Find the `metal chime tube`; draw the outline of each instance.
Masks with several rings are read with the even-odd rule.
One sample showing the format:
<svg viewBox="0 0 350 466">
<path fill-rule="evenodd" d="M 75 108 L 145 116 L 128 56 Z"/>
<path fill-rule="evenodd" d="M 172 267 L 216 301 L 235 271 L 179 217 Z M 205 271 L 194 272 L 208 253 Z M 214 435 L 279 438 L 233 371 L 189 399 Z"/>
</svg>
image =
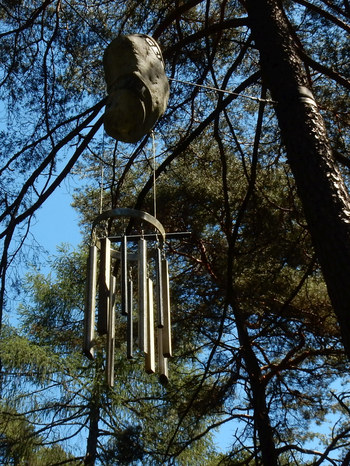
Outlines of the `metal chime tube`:
<svg viewBox="0 0 350 466">
<path fill-rule="evenodd" d="M 88 270 L 87 290 L 86 295 L 86 300 L 84 320 L 84 334 L 83 351 L 85 355 L 91 359 L 95 358 L 94 357 L 94 350 L 93 346 L 94 342 L 95 315 L 96 297 L 96 287 L 97 265 L 97 247 L 94 245 L 90 246 L 87 266 Z"/>
<path fill-rule="evenodd" d="M 116 283 L 116 279 L 112 274 L 110 277 L 110 289 L 109 302 L 108 321 L 107 344 L 107 368 L 106 366 L 107 374 L 107 382 L 110 387 L 114 387 L 114 363 L 115 341 L 115 299 Z"/>
<path fill-rule="evenodd" d="M 127 321 L 127 358 L 132 360 L 133 356 L 133 283 L 131 279 L 129 279 L 128 286 L 128 298 Z"/>
<path fill-rule="evenodd" d="M 171 327 L 170 302 L 169 279 L 168 266 L 168 262 L 166 259 L 162 259 L 162 278 L 163 290 L 162 297 L 163 295 L 164 318 L 163 339 L 163 355 L 166 357 L 172 357 Z"/>
<path fill-rule="evenodd" d="M 128 277 L 127 273 L 128 271 L 127 248 L 127 238 L 124 234 L 121 240 L 121 278 L 121 311 L 122 315 L 127 315 L 128 309 Z"/>
<path fill-rule="evenodd" d="M 161 251 L 158 247 L 156 250 L 156 284 L 157 306 L 157 324 L 158 328 L 164 328 L 164 319 L 163 298 L 163 291 L 162 275 L 161 271 L 162 267 L 161 263 L 162 259 L 161 255 Z"/>
<path fill-rule="evenodd" d="M 168 359 L 164 357 L 163 352 L 163 331 L 162 327 L 157 329 L 158 333 L 157 337 L 158 349 L 158 370 L 160 378 L 161 383 L 169 381 L 168 380 Z"/>
<path fill-rule="evenodd" d="M 110 274 L 110 241 L 108 238 L 104 238 L 99 242 L 101 243 L 100 258 L 99 283 L 99 302 L 98 317 L 97 330 L 100 335 L 106 334 L 108 330 L 108 322 L 109 300 Z"/>
<path fill-rule="evenodd" d="M 152 280 L 148 278 L 147 281 L 147 324 L 148 322 L 147 331 L 147 344 L 148 350 L 146 354 L 145 361 L 145 369 L 147 373 L 155 373 L 155 350 L 154 327 L 154 318 L 153 295 L 153 284 Z"/>
<path fill-rule="evenodd" d="M 139 308 L 138 331 L 139 347 L 141 351 L 148 352 L 147 337 L 147 330 L 148 326 L 147 311 L 147 243 L 145 239 L 141 238 L 138 243 L 138 304 Z"/>
</svg>

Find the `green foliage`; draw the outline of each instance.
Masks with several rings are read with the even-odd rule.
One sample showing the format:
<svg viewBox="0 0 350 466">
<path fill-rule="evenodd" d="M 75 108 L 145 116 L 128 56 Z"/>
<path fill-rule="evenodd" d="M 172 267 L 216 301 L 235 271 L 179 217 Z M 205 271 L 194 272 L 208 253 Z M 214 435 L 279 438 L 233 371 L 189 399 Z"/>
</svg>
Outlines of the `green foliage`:
<svg viewBox="0 0 350 466">
<path fill-rule="evenodd" d="M 129 426 L 119 433 L 117 433 L 108 447 L 108 451 L 102 455 L 103 460 L 109 464 L 124 465 L 137 464 L 138 461 L 142 461 L 144 454 L 144 446 L 140 442 L 140 435 L 142 427 L 138 425 L 136 426 Z"/>
<path fill-rule="evenodd" d="M 29 464 L 32 466 L 39 466 L 53 464 L 72 459 L 72 464 L 76 464 L 71 455 L 67 455 L 63 449 L 57 445 L 46 447 L 41 446 L 43 439 L 35 433 L 35 429 L 25 416 L 5 404 L 2 404 L 0 415 L 0 456 L 1 464 L 6 465 L 14 464 L 17 466 L 24 466 Z"/>
<path fill-rule="evenodd" d="M 31 378 L 39 383 L 45 383 L 51 371 L 55 371 L 59 365 L 59 358 L 57 355 L 53 354 L 51 348 L 47 346 L 43 346 L 30 342 L 26 337 L 16 334 L 16 332 L 10 330 L 7 335 L 3 337 L 0 343 L 0 355 L 2 362 L 5 366 L 9 366 L 15 370 L 25 373 Z"/>
<path fill-rule="evenodd" d="M 28 274 L 26 291 L 33 305 L 20 306 L 19 310 L 23 318 L 22 324 L 33 340 L 41 344 L 49 345 L 57 351 L 68 353 L 75 351 L 81 346 L 82 330 L 82 314 L 84 303 L 86 268 L 86 256 L 81 256 L 76 252 L 70 251 L 64 246 L 58 249 L 59 254 L 50 265 L 55 275 L 39 273 L 35 270 Z"/>
</svg>

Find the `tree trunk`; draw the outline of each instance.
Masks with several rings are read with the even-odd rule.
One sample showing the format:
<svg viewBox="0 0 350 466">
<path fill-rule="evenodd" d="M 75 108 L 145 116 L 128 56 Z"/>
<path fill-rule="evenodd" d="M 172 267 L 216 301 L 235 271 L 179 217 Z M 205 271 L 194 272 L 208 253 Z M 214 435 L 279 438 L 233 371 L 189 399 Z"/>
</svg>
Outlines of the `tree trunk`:
<svg viewBox="0 0 350 466">
<path fill-rule="evenodd" d="M 259 446 L 261 453 L 261 464 L 265 466 L 278 466 L 278 455 L 276 450 L 274 437 L 269 415 L 269 410 L 266 403 L 266 386 L 262 378 L 259 363 L 253 350 L 246 326 L 242 317 L 237 303 L 233 301 L 232 304 L 234 311 L 239 341 L 242 349 L 242 353 L 251 388 L 252 397 L 251 402 L 254 413 L 254 426 L 259 439 Z"/>
<path fill-rule="evenodd" d="M 99 403 L 99 394 L 93 394 L 90 404 L 89 421 L 89 434 L 87 442 L 87 446 L 86 455 L 84 461 L 84 466 L 94 466 L 95 464 L 97 453 L 97 444 L 99 433 L 98 427 L 100 414 Z"/>
<path fill-rule="evenodd" d="M 247 11 L 253 37 L 260 54 L 262 76 L 276 103 L 276 112 L 283 140 L 286 147 L 288 160 L 293 173 L 313 243 L 327 286 L 329 295 L 339 323 L 345 349 L 350 359 L 350 198 L 333 157 L 324 122 L 311 93 L 308 98 L 310 85 L 306 71 L 298 53 L 298 47 L 291 33 L 283 8 L 278 0 L 247 0 L 242 2 Z"/>
</svg>

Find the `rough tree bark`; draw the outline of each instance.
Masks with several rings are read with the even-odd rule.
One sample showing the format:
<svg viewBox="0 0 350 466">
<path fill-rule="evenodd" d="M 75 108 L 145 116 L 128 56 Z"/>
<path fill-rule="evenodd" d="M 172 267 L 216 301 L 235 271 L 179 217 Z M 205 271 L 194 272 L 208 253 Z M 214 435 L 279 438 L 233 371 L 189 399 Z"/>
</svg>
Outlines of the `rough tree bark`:
<svg viewBox="0 0 350 466">
<path fill-rule="evenodd" d="M 254 412 L 254 427 L 257 433 L 259 440 L 259 447 L 261 454 L 261 464 L 264 466 L 278 466 L 278 455 L 275 444 L 273 429 L 271 425 L 267 403 L 266 385 L 263 379 L 258 361 L 253 349 L 244 320 L 241 315 L 238 304 L 233 299 L 232 304 L 235 313 L 235 317 L 239 339 L 241 345 L 242 353 L 251 388 L 251 401 Z"/>
<path fill-rule="evenodd" d="M 320 263 L 333 307 L 338 320 L 346 352 L 350 359 L 350 198 L 333 156 L 323 119 L 312 96 L 306 97 L 311 87 L 306 70 L 298 53 L 298 45 L 293 38 L 280 0 L 247 0 L 242 2 L 248 14 L 251 31 L 256 45 L 260 53 L 261 68 L 263 79 L 276 103 L 276 112 L 289 163 L 294 176 L 315 250 Z"/>
<path fill-rule="evenodd" d="M 100 392 L 97 388 L 97 393 L 93 393 L 90 403 L 89 420 L 89 433 L 87 441 L 86 455 L 84 459 L 84 466 L 94 466 L 96 461 L 97 453 L 97 446 L 99 434 L 100 404 Z"/>
</svg>

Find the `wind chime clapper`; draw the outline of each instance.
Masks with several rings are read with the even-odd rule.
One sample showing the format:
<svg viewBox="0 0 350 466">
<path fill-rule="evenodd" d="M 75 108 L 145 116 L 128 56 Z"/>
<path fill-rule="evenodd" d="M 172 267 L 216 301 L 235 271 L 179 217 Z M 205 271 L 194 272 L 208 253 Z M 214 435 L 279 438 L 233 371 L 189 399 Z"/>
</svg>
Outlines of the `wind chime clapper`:
<svg viewBox="0 0 350 466">
<path fill-rule="evenodd" d="M 116 308 L 120 309 L 120 315 L 126 317 L 126 357 L 132 360 L 139 352 L 145 355 L 145 372 L 150 373 L 158 372 L 161 382 L 168 382 L 168 359 L 172 356 L 171 317 L 169 279 L 168 263 L 164 249 L 165 241 L 178 240 L 191 236 L 188 232 L 166 233 L 161 223 L 153 216 L 145 212 L 127 208 L 118 208 L 100 214 L 92 224 L 92 243 L 89 250 L 87 286 L 84 326 L 84 338 L 83 351 L 87 357 L 93 360 L 97 341 L 96 334 L 106 336 L 106 378 L 109 386 L 114 386 L 114 352 L 116 344 L 115 337 L 115 326 Z M 106 220 L 121 218 L 127 217 L 139 220 L 141 224 L 139 232 L 114 236 L 96 237 L 95 232 L 97 225 Z"/>
</svg>

